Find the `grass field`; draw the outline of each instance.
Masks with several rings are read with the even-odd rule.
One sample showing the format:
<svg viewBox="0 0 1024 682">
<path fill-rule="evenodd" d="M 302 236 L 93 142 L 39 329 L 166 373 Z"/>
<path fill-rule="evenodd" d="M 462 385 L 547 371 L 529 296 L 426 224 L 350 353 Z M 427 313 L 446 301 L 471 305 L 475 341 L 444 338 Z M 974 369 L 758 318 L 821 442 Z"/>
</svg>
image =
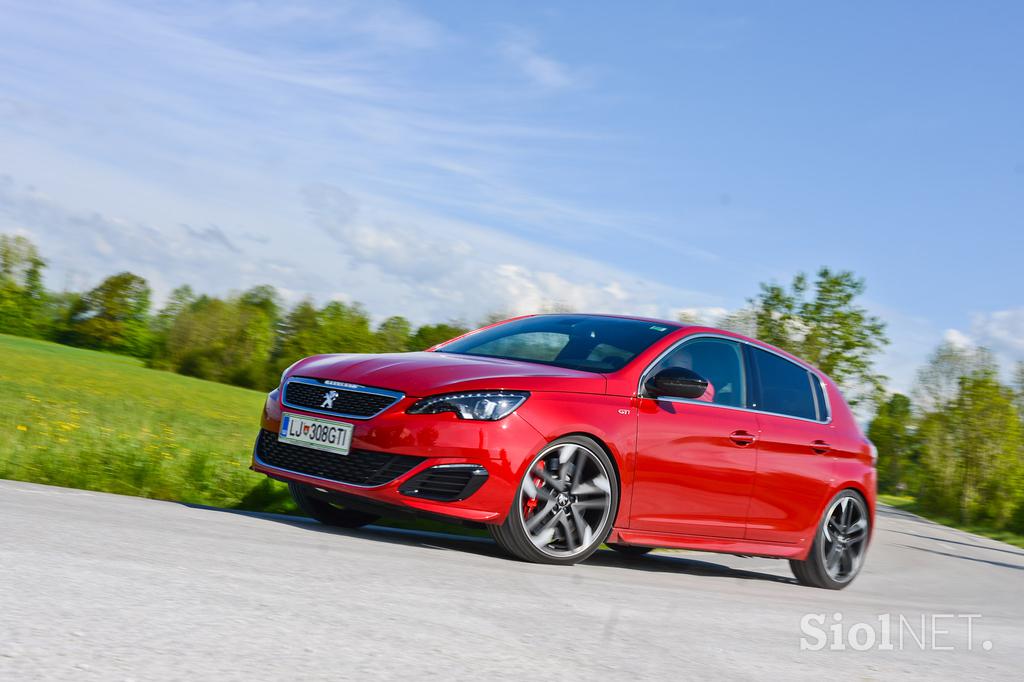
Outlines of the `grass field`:
<svg viewBox="0 0 1024 682">
<path fill-rule="evenodd" d="M 0 334 L 0 466 L 0 477 L 71 487 L 211 505 L 274 511 L 292 510 L 285 487 L 247 470 L 264 397 L 261 393 L 144 368 L 138 360 Z"/>
</svg>

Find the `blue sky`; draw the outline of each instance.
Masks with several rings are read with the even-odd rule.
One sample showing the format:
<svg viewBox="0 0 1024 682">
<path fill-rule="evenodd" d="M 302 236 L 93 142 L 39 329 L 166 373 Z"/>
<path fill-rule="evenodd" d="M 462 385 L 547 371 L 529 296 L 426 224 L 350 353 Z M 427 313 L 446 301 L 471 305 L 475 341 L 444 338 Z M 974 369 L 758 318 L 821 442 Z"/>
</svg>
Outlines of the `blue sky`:
<svg viewBox="0 0 1024 682">
<path fill-rule="evenodd" d="M 762 280 L 784 280 L 822 265 L 853 270 L 868 279 L 867 305 L 889 322 L 893 344 L 881 363 L 896 389 L 907 389 L 917 366 L 942 339 L 989 345 L 1007 362 L 1024 358 L 1024 294 L 1019 267 L 1024 251 L 1024 5 L 1017 3 L 560 3 L 134 2 L 0 2 L 0 230 L 31 235 L 50 261 L 49 286 L 84 288 L 117 270 L 130 269 L 149 278 L 159 298 L 181 282 L 216 294 L 270 282 L 290 298 L 362 300 L 377 317 L 400 313 L 420 322 L 532 311 L 556 304 L 583 310 L 669 315 L 695 308 L 709 317 L 741 307 Z"/>
</svg>

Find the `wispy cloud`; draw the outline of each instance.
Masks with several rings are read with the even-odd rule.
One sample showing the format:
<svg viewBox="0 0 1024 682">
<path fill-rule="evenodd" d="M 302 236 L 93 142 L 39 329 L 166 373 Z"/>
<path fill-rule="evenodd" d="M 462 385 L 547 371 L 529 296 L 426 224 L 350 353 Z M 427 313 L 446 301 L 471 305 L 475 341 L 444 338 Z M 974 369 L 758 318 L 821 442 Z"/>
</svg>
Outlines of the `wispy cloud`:
<svg viewBox="0 0 1024 682">
<path fill-rule="evenodd" d="M 88 286 L 116 269 L 132 269 L 152 280 L 159 296 L 184 281 L 219 293 L 267 281 L 291 295 L 346 296 L 385 314 L 404 314 L 421 321 L 459 316 L 472 321 L 493 310 L 524 312 L 553 304 L 604 311 L 660 314 L 674 305 L 719 305 L 717 297 L 655 281 L 598 255 L 602 243 L 613 253 L 628 225 L 630 240 L 665 251 L 712 258 L 696 245 L 656 235 L 656 218 L 564 197 L 535 175 L 554 149 L 592 149 L 602 135 L 576 126 L 568 129 L 507 111 L 509 97 L 574 86 L 579 74 L 542 51 L 534 39 L 504 33 L 503 55 L 528 77 L 525 83 L 492 63 L 500 89 L 421 83 L 420 62 L 460 44 L 444 26 L 402 5 L 335 2 L 136 5 L 100 0 L 69 3 L 59 11 L 47 5 L 25 3 L 6 10 L 0 38 L 0 170 L 10 176 L 0 187 L 0 229 L 30 230 L 50 259 L 57 286 Z"/>
<path fill-rule="evenodd" d="M 506 60 L 536 85 L 547 90 L 560 90 L 579 84 L 577 77 L 567 65 L 541 52 L 535 38 L 526 32 L 518 30 L 511 33 L 500 45 L 500 52 Z"/>
</svg>

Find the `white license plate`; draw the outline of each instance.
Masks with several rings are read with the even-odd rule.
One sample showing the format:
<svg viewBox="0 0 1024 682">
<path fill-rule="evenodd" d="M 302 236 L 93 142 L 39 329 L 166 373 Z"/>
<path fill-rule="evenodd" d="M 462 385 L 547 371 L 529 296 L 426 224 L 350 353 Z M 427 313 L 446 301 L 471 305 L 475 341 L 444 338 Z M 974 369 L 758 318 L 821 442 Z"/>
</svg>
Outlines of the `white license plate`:
<svg viewBox="0 0 1024 682">
<path fill-rule="evenodd" d="M 347 455 L 350 448 L 353 428 L 352 424 L 307 417 L 288 413 L 284 413 L 282 417 L 279 441 L 331 452 L 342 455 Z"/>
</svg>

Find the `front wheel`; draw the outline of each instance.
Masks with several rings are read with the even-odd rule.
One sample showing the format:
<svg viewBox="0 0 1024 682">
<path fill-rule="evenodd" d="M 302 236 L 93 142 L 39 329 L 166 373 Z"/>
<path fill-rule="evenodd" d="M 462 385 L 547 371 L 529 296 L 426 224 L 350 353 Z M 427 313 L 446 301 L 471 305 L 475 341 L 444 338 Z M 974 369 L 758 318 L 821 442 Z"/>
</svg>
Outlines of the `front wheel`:
<svg viewBox="0 0 1024 682">
<path fill-rule="evenodd" d="M 819 525 L 810 552 L 805 560 L 791 560 L 790 565 L 799 583 L 809 586 L 834 590 L 843 589 L 853 581 L 862 567 L 866 551 L 870 528 L 869 514 L 864 499 L 854 490 L 843 490 L 831 500 Z"/>
<path fill-rule="evenodd" d="M 299 509 L 323 524 L 346 528 L 357 528 L 372 523 L 381 517 L 355 510 L 337 506 L 323 499 L 314 496 L 309 493 L 309 486 L 289 481 L 288 485 L 290 493 Z"/>
<path fill-rule="evenodd" d="M 554 441 L 542 450 L 530 463 L 514 497 L 510 511 L 503 525 L 488 527 L 499 546 L 514 556 L 528 562 L 569 565 L 583 561 L 597 550 L 610 532 L 618 502 L 618 487 L 610 458 L 594 440 L 580 436 L 571 436 Z"/>
</svg>

